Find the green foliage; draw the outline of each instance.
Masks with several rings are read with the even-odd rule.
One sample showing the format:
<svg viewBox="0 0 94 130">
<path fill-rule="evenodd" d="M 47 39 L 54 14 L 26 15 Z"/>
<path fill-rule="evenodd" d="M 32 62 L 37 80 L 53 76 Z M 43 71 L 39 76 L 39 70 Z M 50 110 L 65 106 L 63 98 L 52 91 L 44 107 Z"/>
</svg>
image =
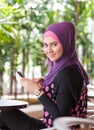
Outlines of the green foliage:
<svg viewBox="0 0 94 130">
<path fill-rule="evenodd" d="M 3 91 L 1 87 L 0 90 L 0 98 L 3 94 Z"/>
<path fill-rule="evenodd" d="M 12 67 L 14 73 L 19 65 L 21 65 L 25 69 L 30 63 L 30 61 L 33 61 L 33 65 L 41 65 L 42 67 L 42 72 L 45 74 L 47 70 L 47 61 L 43 53 L 42 46 L 42 37 L 43 33 L 48 25 L 52 24 L 50 23 L 65 21 L 70 21 L 74 23 L 76 28 L 77 40 L 77 48 L 82 45 L 83 51 L 83 65 L 87 65 L 87 71 L 90 77 L 92 77 L 94 72 L 94 62 L 93 58 L 94 56 L 94 52 L 93 54 L 94 49 L 92 41 L 90 37 L 91 33 L 88 29 L 88 21 L 89 19 L 94 20 L 94 1 L 92 0 L 86 1 L 88 0 L 80 1 L 68 0 L 64 1 L 60 0 L 50 0 L 52 1 L 45 0 L 41 1 L 33 0 L 32 1 L 28 0 L 1 0 L 0 3 L 0 60 L 0 71 L 5 70 L 6 72 L 6 68 L 4 68 L 6 62 L 10 62 L 9 63 L 13 62 L 14 67 Z"/>
</svg>

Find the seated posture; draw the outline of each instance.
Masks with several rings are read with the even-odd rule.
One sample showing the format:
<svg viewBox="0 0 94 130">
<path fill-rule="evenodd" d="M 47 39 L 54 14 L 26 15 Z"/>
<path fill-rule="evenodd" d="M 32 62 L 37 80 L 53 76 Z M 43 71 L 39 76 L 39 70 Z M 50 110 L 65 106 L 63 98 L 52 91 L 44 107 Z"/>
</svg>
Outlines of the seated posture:
<svg viewBox="0 0 94 130">
<path fill-rule="evenodd" d="M 5 110 L 1 111 L 0 116 L 0 128 L 2 128 L 2 130 L 39 130 L 43 128 L 49 128 L 53 126 L 53 120 L 59 117 L 69 116 L 86 118 L 87 114 L 87 91 L 88 77 L 83 67 L 78 59 L 75 47 L 75 29 L 74 25 L 70 22 L 62 22 L 58 23 L 55 23 L 50 25 L 45 31 L 43 35 L 43 50 L 48 60 L 48 72 L 47 76 L 43 79 L 39 78 L 40 79 L 35 79 L 21 78 L 21 82 L 22 86 L 26 87 L 31 93 L 35 94 L 38 98 L 38 99 L 43 106 L 44 110 L 44 115 L 43 120 L 39 120 L 29 116 L 23 112 L 19 110 L 15 109 L 16 110 Z"/>
</svg>

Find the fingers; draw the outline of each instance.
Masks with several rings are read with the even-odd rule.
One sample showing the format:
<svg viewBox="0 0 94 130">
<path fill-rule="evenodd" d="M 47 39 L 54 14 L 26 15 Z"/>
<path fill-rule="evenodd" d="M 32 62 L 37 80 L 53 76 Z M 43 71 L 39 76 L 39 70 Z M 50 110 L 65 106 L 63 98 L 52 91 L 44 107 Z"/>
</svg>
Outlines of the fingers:
<svg viewBox="0 0 94 130">
<path fill-rule="evenodd" d="M 42 81 L 45 79 L 42 78 L 33 78 L 32 80 L 38 83 L 44 82 Z"/>
</svg>

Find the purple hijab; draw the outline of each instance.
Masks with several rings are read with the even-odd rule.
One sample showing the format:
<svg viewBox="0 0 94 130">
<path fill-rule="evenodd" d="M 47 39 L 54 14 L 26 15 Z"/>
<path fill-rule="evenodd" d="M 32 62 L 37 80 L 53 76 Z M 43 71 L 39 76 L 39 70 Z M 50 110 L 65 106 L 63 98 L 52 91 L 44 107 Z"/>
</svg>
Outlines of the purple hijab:
<svg viewBox="0 0 94 130">
<path fill-rule="evenodd" d="M 60 59 L 53 64 L 50 60 L 49 58 L 48 61 L 48 70 L 50 67 L 50 70 L 43 83 L 44 86 L 46 86 L 52 83 L 58 72 L 62 69 L 68 66 L 73 65 L 78 65 L 79 68 L 84 79 L 86 84 L 90 83 L 88 81 L 88 77 L 84 69 L 78 59 L 75 47 L 75 30 L 74 25 L 70 22 L 62 22 L 60 23 L 56 23 L 49 26 L 44 33 L 45 35 L 47 31 L 51 31 L 52 32 L 56 35 L 63 47 L 63 52 L 64 50 L 63 54 Z"/>
</svg>

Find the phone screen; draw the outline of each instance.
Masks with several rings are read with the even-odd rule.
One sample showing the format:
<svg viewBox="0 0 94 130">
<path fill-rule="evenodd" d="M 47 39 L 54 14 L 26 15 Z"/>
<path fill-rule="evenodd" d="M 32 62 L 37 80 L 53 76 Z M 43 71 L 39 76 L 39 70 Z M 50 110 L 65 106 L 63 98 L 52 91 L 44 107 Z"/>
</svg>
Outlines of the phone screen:
<svg viewBox="0 0 94 130">
<path fill-rule="evenodd" d="M 17 71 L 17 72 L 20 77 L 24 77 L 24 75 L 19 71 Z"/>
</svg>

